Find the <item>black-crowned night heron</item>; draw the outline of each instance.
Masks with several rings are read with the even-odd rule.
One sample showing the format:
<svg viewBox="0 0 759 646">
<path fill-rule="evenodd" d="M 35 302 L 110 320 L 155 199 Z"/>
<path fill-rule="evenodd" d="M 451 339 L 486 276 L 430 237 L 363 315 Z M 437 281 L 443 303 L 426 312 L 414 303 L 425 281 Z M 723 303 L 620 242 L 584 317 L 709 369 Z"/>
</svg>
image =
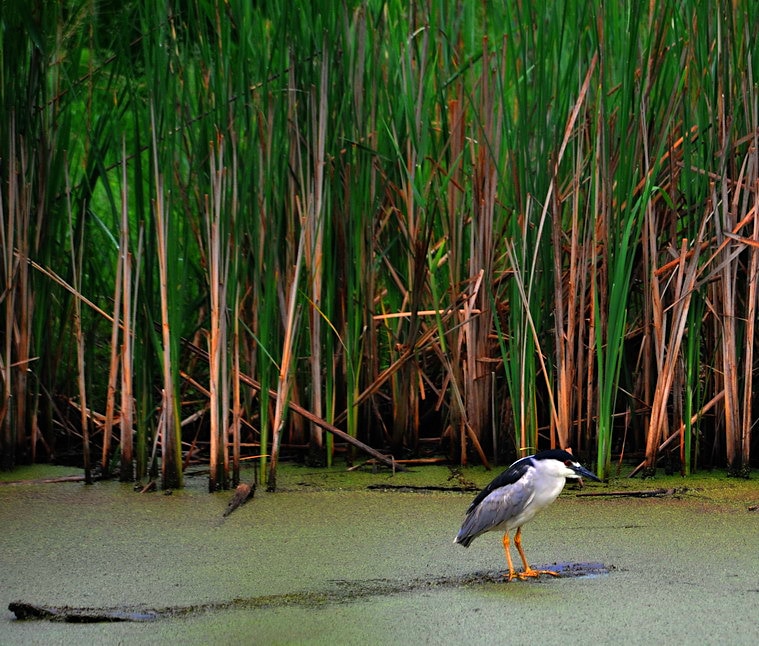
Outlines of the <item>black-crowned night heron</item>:
<svg viewBox="0 0 759 646">
<path fill-rule="evenodd" d="M 544 451 L 517 460 L 481 491 L 468 508 L 466 517 L 454 541 L 466 547 L 478 536 L 489 531 L 504 531 L 503 543 L 509 570 L 509 582 L 516 576 L 521 580 L 543 574 L 558 576 L 556 572 L 548 570 L 534 570 L 528 563 L 521 545 L 521 526 L 532 519 L 538 512 L 552 503 L 561 493 L 567 478 L 578 479 L 584 477 L 592 480 L 599 481 L 597 476 L 580 465 L 569 452 L 557 449 Z M 510 554 L 509 531 L 517 529 L 514 541 L 524 566 L 523 572 L 515 572 Z"/>
</svg>

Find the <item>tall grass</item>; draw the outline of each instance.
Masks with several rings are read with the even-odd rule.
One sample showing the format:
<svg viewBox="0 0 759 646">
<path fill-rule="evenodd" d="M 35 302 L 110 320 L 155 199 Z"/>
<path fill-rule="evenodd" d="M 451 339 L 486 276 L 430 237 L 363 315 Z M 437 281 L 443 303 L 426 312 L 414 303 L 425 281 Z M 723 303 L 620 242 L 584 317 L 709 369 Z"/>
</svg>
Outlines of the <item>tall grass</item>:
<svg viewBox="0 0 759 646">
<path fill-rule="evenodd" d="M 210 491 L 238 482 L 241 462 L 253 458 L 272 489 L 283 454 L 329 465 L 342 451 L 350 462 L 364 442 L 399 459 L 441 452 L 454 461 L 501 461 L 548 446 L 571 447 L 607 477 L 630 459 L 652 473 L 663 463 L 686 472 L 716 463 L 744 476 L 752 464 L 753 372 L 758 263 L 756 42 L 759 11 L 749 0 L 633 3 L 461 3 L 445 0 L 414 4 L 377 0 L 300 3 L 202 0 L 122 3 L 5 3 L 2 17 L 0 172 L 2 280 L 0 448 L 2 466 L 100 449 L 103 470 L 118 462 L 122 479 L 156 477 L 160 466 L 164 488 L 181 486 L 184 468 L 199 461 L 210 464 Z"/>
</svg>

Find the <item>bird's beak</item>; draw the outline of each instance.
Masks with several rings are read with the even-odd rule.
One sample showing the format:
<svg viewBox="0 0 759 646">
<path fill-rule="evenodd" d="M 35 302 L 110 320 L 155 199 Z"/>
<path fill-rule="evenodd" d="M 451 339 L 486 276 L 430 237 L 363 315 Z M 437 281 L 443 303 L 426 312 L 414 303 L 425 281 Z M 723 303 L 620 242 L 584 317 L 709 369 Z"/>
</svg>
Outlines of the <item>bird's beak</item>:
<svg viewBox="0 0 759 646">
<path fill-rule="evenodd" d="M 587 469 L 578 464 L 574 464 L 569 467 L 578 475 L 575 477 L 582 478 L 587 478 L 594 481 L 600 482 L 601 480 L 593 473 Z"/>
</svg>

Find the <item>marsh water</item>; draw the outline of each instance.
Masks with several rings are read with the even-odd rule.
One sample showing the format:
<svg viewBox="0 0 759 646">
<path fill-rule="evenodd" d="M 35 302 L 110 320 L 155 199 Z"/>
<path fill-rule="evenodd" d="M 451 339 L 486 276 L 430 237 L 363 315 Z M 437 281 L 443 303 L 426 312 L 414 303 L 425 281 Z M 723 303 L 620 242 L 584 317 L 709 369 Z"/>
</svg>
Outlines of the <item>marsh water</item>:
<svg viewBox="0 0 759 646">
<path fill-rule="evenodd" d="M 759 644 L 759 511 L 748 511 L 759 502 L 759 484 L 716 474 L 687 479 L 668 477 L 587 485 L 582 491 L 568 487 L 555 504 L 523 528 L 524 549 L 533 566 L 575 567 L 580 576 L 507 582 L 500 577 L 505 565 L 499 534 L 483 535 L 467 550 L 451 542 L 474 493 L 434 489 L 455 486 L 446 467 L 420 467 L 407 474 L 355 473 L 292 466 L 279 476 L 283 492 L 262 493 L 225 519 L 221 518 L 232 493 L 207 494 L 205 477 L 189 478 L 187 489 L 170 494 L 136 494 L 131 486 L 114 482 L 41 484 L 27 482 L 44 474 L 40 469 L 23 469 L 3 477 L 24 482 L 0 486 L 0 644 L 343 644 L 467 643 Z M 158 617 L 150 621 L 77 624 L 38 620 L 20 621 L 6 608 L 14 600 L 47 606 L 158 610 Z M 577 495 L 660 489 L 675 489 L 674 494 L 655 497 Z M 495 473 L 473 468 L 464 471 L 465 479 L 483 486 Z"/>
</svg>

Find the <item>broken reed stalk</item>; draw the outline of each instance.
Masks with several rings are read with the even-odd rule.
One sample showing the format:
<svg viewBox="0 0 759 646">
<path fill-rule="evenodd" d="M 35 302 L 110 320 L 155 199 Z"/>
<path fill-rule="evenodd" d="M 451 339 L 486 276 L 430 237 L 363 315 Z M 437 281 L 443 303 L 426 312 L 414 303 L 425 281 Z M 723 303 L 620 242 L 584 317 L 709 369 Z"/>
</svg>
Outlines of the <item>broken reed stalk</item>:
<svg viewBox="0 0 759 646">
<path fill-rule="evenodd" d="M 659 322 L 657 326 L 657 352 L 659 367 L 659 377 L 654 391 L 647 440 L 646 456 L 648 468 L 655 468 L 657 452 L 660 440 L 667 426 L 667 416 L 668 402 L 676 370 L 680 366 L 682 341 L 686 330 L 690 305 L 699 273 L 699 252 L 692 254 L 686 264 L 687 241 L 683 238 L 680 255 L 681 261 L 671 298 L 673 303 L 670 316 L 672 321 L 667 325 L 661 296 L 654 299 L 654 320 Z M 696 240 L 692 246 L 698 249 L 709 218 L 704 218 L 700 232 L 700 239 Z"/>
<path fill-rule="evenodd" d="M 384 454 L 326 421 L 317 417 L 312 413 L 295 402 L 289 401 L 289 410 L 305 418 L 308 422 L 317 424 L 332 435 L 366 453 L 391 469 L 403 470 L 402 466 L 396 466 L 396 463 L 392 457 Z M 265 389 L 263 385 L 245 373 L 240 373 L 240 381 L 257 392 L 266 395 L 272 400 L 278 400 L 279 392 L 272 389 Z M 185 347 L 193 353 L 207 361 L 208 357 L 207 352 L 189 342 L 185 342 Z"/>
<path fill-rule="evenodd" d="M 276 394 L 275 411 L 272 427 L 272 440 L 271 453 L 267 483 L 267 491 L 276 491 L 277 470 L 282 428 L 284 426 L 286 410 L 290 395 L 290 381 L 293 358 L 294 338 L 297 325 L 297 297 L 305 243 L 305 229 L 302 229 L 299 242 L 295 267 L 289 282 L 287 300 L 286 322 Z"/>
<path fill-rule="evenodd" d="M 702 417 L 724 399 L 724 390 L 716 395 L 688 420 L 683 422 L 677 432 L 673 433 L 658 446 L 657 452 L 660 452 L 668 448 L 676 440 L 681 439 L 683 434 L 688 426 L 691 426 L 696 423 L 698 419 Z M 648 465 L 648 459 L 645 459 L 635 467 L 627 476 L 631 478 L 636 475 Z"/>
</svg>

